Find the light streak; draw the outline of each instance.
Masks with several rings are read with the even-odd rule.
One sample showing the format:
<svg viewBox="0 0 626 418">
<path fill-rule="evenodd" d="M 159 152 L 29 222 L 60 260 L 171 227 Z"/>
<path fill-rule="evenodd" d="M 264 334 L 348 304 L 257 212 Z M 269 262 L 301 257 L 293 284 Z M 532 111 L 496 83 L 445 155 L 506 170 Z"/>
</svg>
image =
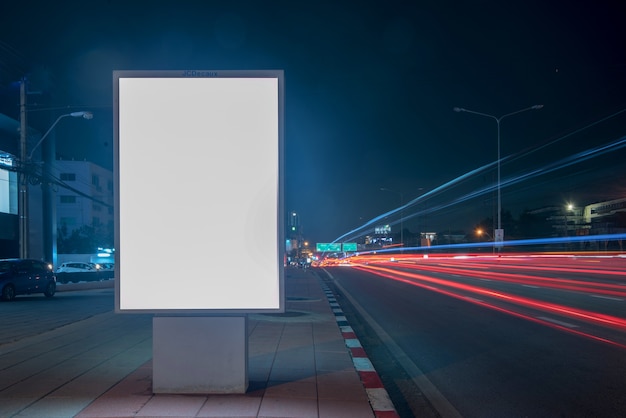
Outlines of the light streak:
<svg viewBox="0 0 626 418">
<path fill-rule="evenodd" d="M 558 318 L 568 318 L 585 323 L 620 332 L 626 332 L 626 318 L 601 313 L 518 295 L 502 291 L 489 289 L 478 286 L 425 275 L 415 271 L 421 271 L 439 274 L 454 274 L 463 269 L 463 278 L 489 280 L 521 284 L 536 283 L 541 287 L 580 292 L 596 297 L 606 298 L 618 302 L 626 297 L 626 283 L 609 283 L 598 280 L 592 281 L 583 279 L 573 280 L 525 274 L 509 273 L 480 270 L 472 271 L 472 264 L 460 259 L 458 268 L 450 267 L 449 261 L 444 268 L 431 260 L 419 264 L 406 258 L 401 259 L 397 262 L 389 262 L 388 257 L 359 257 L 352 265 L 355 269 L 372 273 L 385 278 L 409 284 L 528 320 L 567 332 L 626 349 L 626 345 L 582 330 L 574 330 L 578 325 L 569 323 Z M 583 270 L 583 275 L 592 274 L 612 278 L 617 272 L 624 278 L 624 272 L 588 268 Z M 543 315 L 532 315 L 514 310 L 513 306 L 556 315 L 558 319 Z M 493 266 L 502 269 L 516 269 L 525 268 L 514 264 L 498 264 Z M 566 268 L 567 272 L 581 272 L 573 268 Z M 551 271 L 558 272 L 560 268 L 554 267 Z M 539 267 L 533 266 L 535 272 Z M 622 297 L 616 299 L 615 294 Z"/>
<path fill-rule="evenodd" d="M 387 223 L 394 225 L 417 216 L 422 216 L 446 209 L 471 200 L 491 193 L 498 188 L 506 188 L 554 172 L 621 149 L 626 147 L 626 135 L 612 142 L 571 155 L 544 166 L 536 168 L 515 177 L 501 179 L 498 184 L 493 184 L 464 194 L 444 203 L 429 205 L 428 209 L 422 209 L 412 213 L 407 212 L 408 208 L 418 206 L 423 202 L 454 187 L 496 165 L 498 160 L 468 172 L 416 198 L 397 208 L 376 217 L 362 225 L 336 238 L 333 242 L 340 242 L 344 240 L 353 240 L 370 232 L 374 224 L 388 217 L 399 214 L 401 218 Z M 561 137 L 549 143 L 525 152 L 503 157 L 499 162 L 513 161 L 527 156 L 568 137 L 616 116 L 626 111 L 624 109 L 576 131 Z"/>
<path fill-rule="evenodd" d="M 356 234 L 374 225 L 378 222 L 390 216 L 400 213 L 406 209 L 419 203 L 465 180 L 494 166 L 498 162 L 492 162 L 476 169 L 470 171 L 436 188 L 417 197 L 403 205 L 397 208 L 382 214 L 374 218 L 362 225 L 342 235 L 334 240 L 332 243 L 345 241 L 349 236 L 351 240 L 355 233 Z M 392 222 L 392 224 L 397 224 L 400 220 Z M 403 219 L 407 219 L 406 215 Z"/>
<path fill-rule="evenodd" d="M 383 274 L 387 277 L 391 278 L 400 276 L 419 280 L 425 282 L 459 290 L 468 291 L 479 295 L 509 302 L 523 306 L 550 312 L 599 325 L 610 326 L 626 332 L 626 319 L 611 316 L 568 307 L 561 305 L 547 302 L 539 301 L 533 299 L 474 286 L 403 271 L 399 271 L 383 267 L 372 266 L 362 267 L 357 265 L 356 269 L 364 269 L 368 271 L 375 271 L 379 274 Z"/>
<path fill-rule="evenodd" d="M 503 245 L 509 247 L 515 247 L 535 245 L 546 245 L 567 244 L 581 242 L 592 242 L 617 241 L 626 239 L 626 233 L 621 233 L 617 234 L 607 234 L 565 237 L 543 238 L 503 241 Z M 434 246 L 404 247 L 404 251 L 419 252 L 428 252 L 432 254 L 433 251 L 450 250 L 460 251 L 470 249 L 491 248 L 495 244 L 492 242 L 477 242 L 473 243 L 453 244 L 443 244 Z M 397 249 L 378 249 L 362 252 L 360 254 L 391 252 L 397 252 Z"/>
</svg>

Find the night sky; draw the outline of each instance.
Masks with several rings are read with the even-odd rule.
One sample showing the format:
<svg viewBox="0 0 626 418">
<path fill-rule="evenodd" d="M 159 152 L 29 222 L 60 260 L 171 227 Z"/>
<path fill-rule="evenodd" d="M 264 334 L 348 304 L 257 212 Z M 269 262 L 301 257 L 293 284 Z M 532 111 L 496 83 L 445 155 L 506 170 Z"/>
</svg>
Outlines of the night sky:
<svg viewBox="0 0 626 418">
<path fill-rule="evenodd" d="M 126 1 L 16 1 L 3 5 L 0 17 L 0 111 L 17 119 L 17 92 L 14 82 L 27 75 L 34 88 L 51 92 L 51 102 L 65 110 L 92 110 L 94 120 L 65 122 L 57 126 L 57 156 L 90 160 L 110 169 L 112 165 L 112 70 L 245 69 L 285 69 L 286 94 L 286 211 L 298 211 L 306 237 L 313 242 L 329 242 L 410 200 L 426 195 L 402 211 L 405 227 L 412 231 L 468 231 L 482 219 L 494 216 L 495 166 L 480 169 L 497 160 L 497 123 L 488 117 L 452 111 L 456 106 L 498 117 L 539 103 L 545 107 L 508 117 L 501 121 L 502 180 L 510 181 L 502 190 L 502 207 L 516 215 L 522 210 L 572 201 L 580 205 L 624 196 L 625 149 L 611 146 L 626 134 L 626 14 L 619 1 L 571 2 L 529 1 L 383 1 L 379 2 L 317 1 Z M 372 226 L 399 219 L 397 214 L 375 221 Z M 185 150 L 178 150 L 172 139 L 172 154 L 184 159 Z M 586 153 L 603 145 L 607 151 Z"/>
</svg>

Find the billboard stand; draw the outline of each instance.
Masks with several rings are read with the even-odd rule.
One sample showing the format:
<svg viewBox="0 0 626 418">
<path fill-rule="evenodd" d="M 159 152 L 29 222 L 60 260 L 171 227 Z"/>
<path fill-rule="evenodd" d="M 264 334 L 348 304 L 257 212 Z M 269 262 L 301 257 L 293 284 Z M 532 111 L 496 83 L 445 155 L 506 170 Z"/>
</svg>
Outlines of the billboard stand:
<svg viewBox="0 0 626 418">
<path fill-rule="evenodd" d="M 219 394 L 245 393 L 248 386 L 247 313 L 281 313 L 285 311 L 284 270 L 284 74 L 282 70 L 185 70 L 181 71 L 113 71 L 115 206 L 115 311 L 126 314 L 153 314 L 153 393 Z"/>
<path fill-rule="evenodd" d="M 244 394 L 248 388 L 247 316 L 210 317 L 187 317 L 155 316 L 153 320 L 153 393 L 189 394 Z"/>
</svg>

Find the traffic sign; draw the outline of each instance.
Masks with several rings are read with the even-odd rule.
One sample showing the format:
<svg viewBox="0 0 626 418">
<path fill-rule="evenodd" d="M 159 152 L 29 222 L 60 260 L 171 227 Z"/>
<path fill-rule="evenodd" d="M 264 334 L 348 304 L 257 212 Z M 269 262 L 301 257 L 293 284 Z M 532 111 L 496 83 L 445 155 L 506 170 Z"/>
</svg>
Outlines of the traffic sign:
<svg viewBox="0 0 626 418">
<path fill-rule="evenodd" d="M 316 246 L 316 251 L 319 252 L 341 252 L 342 250 L 342 244 L 340 243 L 317 243 Z"/>
</svg>

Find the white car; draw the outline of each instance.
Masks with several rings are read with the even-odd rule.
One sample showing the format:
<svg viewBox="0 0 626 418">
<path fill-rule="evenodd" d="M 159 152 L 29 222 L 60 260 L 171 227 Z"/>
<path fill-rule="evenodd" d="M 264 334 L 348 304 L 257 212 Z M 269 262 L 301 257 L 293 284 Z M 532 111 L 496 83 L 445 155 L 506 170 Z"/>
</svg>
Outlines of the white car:
<svg viewBox="0 0 626 418">
<path fill-rule="evenodd" d="M 97 272 L 99 269 L 97 265 L 91 263 L 79 262 L 67 262 L 62 264 L 57 268 L 56 273 L 67 273 L 88 272 Z"/>
<path fill-rule="evenodd" d="M 100 263 L 96 265 L 99 266 L 102 271 L 110 271 L 114 270 L 114 263 Z"/>
</svg>

